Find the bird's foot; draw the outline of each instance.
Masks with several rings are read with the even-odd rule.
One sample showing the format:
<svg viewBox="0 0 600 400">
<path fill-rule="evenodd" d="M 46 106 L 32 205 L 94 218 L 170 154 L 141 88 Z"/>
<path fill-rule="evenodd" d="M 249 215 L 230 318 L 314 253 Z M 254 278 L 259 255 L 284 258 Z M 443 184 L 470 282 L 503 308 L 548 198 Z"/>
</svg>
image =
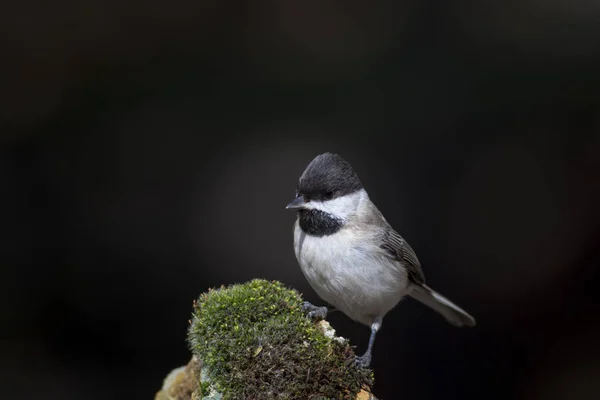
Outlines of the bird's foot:
<svg viewBox="0 0 600 400">
<path fill-rule="evenodd" d="M 361 356 L 356 356 L 355 359 L 355 366 L 358 368 L 367 368 L 370 366 L 371 360 L 371 353 L 367 352 Z"/>
<path fill-rule="evenodd" d="M 327 316 L 328 312 L 328 308 L 324 306 L 322 307 L 318 307 L 313 305 L 309 302 L 304 302 L 302 305 L 302 310 L 307 313 L 308 318 L 309 318 L 313 320 L 321 319 L 325 319 Z"/>
</svg>

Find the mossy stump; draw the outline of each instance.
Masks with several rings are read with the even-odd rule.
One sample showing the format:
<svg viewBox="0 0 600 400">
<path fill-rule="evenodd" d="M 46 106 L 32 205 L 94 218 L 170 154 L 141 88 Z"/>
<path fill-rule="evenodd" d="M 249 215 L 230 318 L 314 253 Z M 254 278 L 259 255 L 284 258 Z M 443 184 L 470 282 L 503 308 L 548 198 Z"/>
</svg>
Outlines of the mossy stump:
<svg viewBox="0 0 600 400">
<path fill-rule="evenodd" d="M 256 399 L 374 399 L 369 389 L 373 382 L 373 371 L 354 367 L 354 352 L 346 339 L 338 337 L 326 321 L 314 322 L 307 318 L 301 308 L 303 300 L 297 291 L 285 287 L 280 283 L 257 279 L 246 283 L 233 285 L 204 293 L 194 303 L 193 314 L 188 333 L 188 342 L 193 354 L 192 360 L 188 366 L 174 371 L 166 379 L 162 391 L 157 394 L 156 400 L 193 399 Z M 190 389 L 190 381 L 195 388 Z"/>
</svg>

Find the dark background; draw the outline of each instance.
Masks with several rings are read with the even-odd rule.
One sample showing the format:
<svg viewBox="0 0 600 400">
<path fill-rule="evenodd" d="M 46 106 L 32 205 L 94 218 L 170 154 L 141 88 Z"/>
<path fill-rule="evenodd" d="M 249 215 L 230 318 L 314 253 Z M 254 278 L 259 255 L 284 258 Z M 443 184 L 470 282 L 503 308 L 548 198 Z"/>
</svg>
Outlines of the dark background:
<svg viewBox="0 0 600 400">
<path fill-rule="evenodd" d="M 319 301 L 304 279 L 292 253 L 292 214 L 283 208 L 293 197 L 297 178 L 316 153 L 338 151 L 354 165 L 375 203 L 419 254 L 429 284 L 478 317 L 475 329 L 455 329 L 417 302 L 408 299 L 387 316 L 375 347 L 376 394 L 385 399 L 588 399 L 600 391 L 598 264 L 600 260 L 600 5 L 591 1 L 528 0 L 524 1 L 299 1 L 63 1 L 44 3 L 25 0 L 2 6 L 0 17 L 0 213 L 0 302 L 2 399 L 152 399 L 170 369 L 185 364 L 190 356 L 184 341 L 193 298 L 211 286 L 245 281 L 255 277 L 278 279 Z M 370 330 L 334 313 L 330 319 L 336 329 L 364 351 Z"/>
</svg>

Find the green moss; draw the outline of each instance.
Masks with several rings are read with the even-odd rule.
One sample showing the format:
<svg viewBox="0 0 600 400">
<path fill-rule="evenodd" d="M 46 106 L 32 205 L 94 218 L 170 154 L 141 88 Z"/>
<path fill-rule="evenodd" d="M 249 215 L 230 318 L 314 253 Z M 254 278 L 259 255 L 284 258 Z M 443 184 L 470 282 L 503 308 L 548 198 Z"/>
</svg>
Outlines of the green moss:
<svg viewBox="0 0 600 400">
<path fill-rule="evenodd" d="M 188 340 L 193 353 L 200 358 L 217 390 L 224 394 L 224 399 L 323 399 L 354 399 L 363 385 L 372 385 L 372 371 L 354 368 L 354 352 L 347 343 L 341 343 L 325 336 L 320 328 L 306 317 L 301 309 L 302 299 L 298 292 L 284 287 L 281 283 L 262 280 L 253 280 L 248 283 L 230 286 L 202 294 L 194 306 L 193 317 L 188 334 Z"/>
</svg>

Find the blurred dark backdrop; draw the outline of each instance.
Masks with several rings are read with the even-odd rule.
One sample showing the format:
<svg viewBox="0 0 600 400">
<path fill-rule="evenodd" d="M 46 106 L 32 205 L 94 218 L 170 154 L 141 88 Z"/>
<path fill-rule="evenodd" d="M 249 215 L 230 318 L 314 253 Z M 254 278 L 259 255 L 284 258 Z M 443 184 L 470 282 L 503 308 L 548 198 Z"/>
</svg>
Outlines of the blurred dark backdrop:
<svg viewBox="0 0 600 400">
<path fill-rule="evenodd" d="M 27 0 L 4 5 L 0 17 L 0 135 L 0 266 L 0 302 L 2 398 L 10 399 L 152 399 L 167 372 L 189 360 L 185 339 L 192 300 L 209 287 L 258 277 L 280 280 L 319 302 L 298 269 L 292 250 L 292 214 L 283 208 L 294 194 L 296 180 L 313 156 L 324 151 L 340 152 L 354 165 L 376 205 L 417 251 L 430 284 L 478 317 L 476 329 L 454 329 L 427 308 L 408 300 L 387 316 L 375 347 L 376 394 L 384 399 L 587 399 L 600 391 L 598 266 L 600 262 L 600 5 L 590 1 L 533 0 L 497 2 L 376 1 L 300 2 L 252 1 L 61 1 L 44 4 Z M 369 330 L 334 313 L 332 325 L 364 350 Z"/>
</svg>

